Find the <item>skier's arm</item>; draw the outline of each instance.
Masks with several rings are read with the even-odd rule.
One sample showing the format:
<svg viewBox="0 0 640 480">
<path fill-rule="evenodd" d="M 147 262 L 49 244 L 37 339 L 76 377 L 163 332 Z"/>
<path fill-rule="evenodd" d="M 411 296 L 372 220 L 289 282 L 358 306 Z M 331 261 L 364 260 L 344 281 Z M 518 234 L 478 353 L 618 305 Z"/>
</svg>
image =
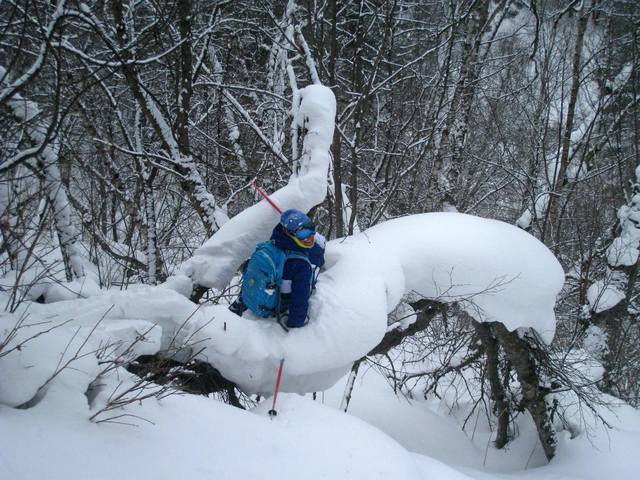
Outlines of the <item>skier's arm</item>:
<svg viewBox="0 0 640 480">
<path fill-rule="evenodd" d="M 288 328 L 298 328 L 304 326 L 305 322 L 307 316 L 311 282 L 311 266 L 306 262 L 298 260 L 294 260 L 296 263 L 295 268 L 292 269 L 291 288 L 291 304 L 289 308 L 289 316 L 287 324 Z"/>
</svg>

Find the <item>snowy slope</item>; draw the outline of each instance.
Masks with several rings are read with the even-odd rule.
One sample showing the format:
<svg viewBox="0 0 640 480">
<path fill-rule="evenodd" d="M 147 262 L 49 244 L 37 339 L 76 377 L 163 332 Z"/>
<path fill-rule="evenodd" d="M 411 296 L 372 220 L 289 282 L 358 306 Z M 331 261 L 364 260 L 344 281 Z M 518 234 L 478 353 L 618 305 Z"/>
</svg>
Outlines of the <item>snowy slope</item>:
<svg viewBox="0 0 640 480">
<path fill-rule="evenodd" d="M 636 454 L 640 439 L 640 413 L 624 405 L 610 414 L 602 412 L 615 428 L 608 431 L 596 430 L 571 440 L 568 435 L 561 435 L 557 457 L 549 465 L 539 466 L 533 462 L 529 432 L 520 432 L 523 441 L 502 452 L 495 451 L 487 442 L 489 432 L 477 431 L 465 436 L 451 419 L 442 417 L 422 403 L 397 399 L 369 373 L 358 380 L 350 412 L 362 420 L 335 410 L 328 405 L 339 403 L 339 390 L 327 392 L 325 407 L 319 395 L 317 402 L 291 394 L 279 396 L 277 417 L 271 421 L 266 413 L 272 404 L 267 400 L 252 411 L 243 411 L 204 397 L 186 395 L 168 397 L 158 402 L 154 398 L 121 410 L 136 416 L 123 420 L 138 425 L 94 424 L 87 420 L 90 412 L 82 392 L 70 388 L 58 389 L 55 395 L 27 411 L 0 406 L 0 478 L 18 480 L 119 479 L 195 480 L 236 478 L 251 479 L 355 479 L 492 480 L 496 479 L 585 480 L 633 480 L 640 466 L 640 460 Z M 120 372 L 120 379 L 126 382 L 127 372 Z"/>
<path fill-rule="evenodd" d="M 517 437 L 503 450 L 496 450 L 491 443 L 495 436 L 486 421 L 484 412 L 476 410 L 464 433 L 461 428 L 472 407 L 472 402 L 451 404 L 432 398 L 425 400 L 396 397 L 383 378 L 373 369 L 361 370 L 349 408 L 349 413 L 380 429 L 409 450 L 416 453 L 414 457 L 422 471 L 425 479 L 458 479 L 448 471 L 437 471 L 442 467 L 456 469 L 467 478 L 482 480 L 508 479 L 513 480 L 630 480 L 635 479 L 640 468 L 640 458 L 636 453 L 640 444 L 640 412 L 611 397 L 612 409 L 601 408 L 597 411 L 612 427 L 608 428 L 597 422 L 590 411 L 576 409 L 567 419 L 575 425 L 574 438 L 566 431 L 559 433 L 557 454 L 551 463 L 547 463 L 534 427 L 527 415 L 517 421 Z M 339 406 L 346 381 L 346 377 L 322 396 L 324 403 L 335 408 Z"/>
<path fill-rule="evenodd" d="M 155 424 L 136 419 L 137 427 L 112 424 L 91 424 L 80 409 L 58 408 L 40 408 L 24 411 L 0 408 L 0 478 L 13 480 L 45 478 L 50 480 L 91 479 L 168 479 L 308 479 L 421 479 L 421 475 L 410 453 L 383 433 L 361 421 L 296 396 L 282 397 L 279 416 L 271 421 L 266 413 L 266 405 L 261 405 L 253 412 L 246 412 L 203 397 L 175 396 L 134 409 L 135 414 Z"/>
</svg>

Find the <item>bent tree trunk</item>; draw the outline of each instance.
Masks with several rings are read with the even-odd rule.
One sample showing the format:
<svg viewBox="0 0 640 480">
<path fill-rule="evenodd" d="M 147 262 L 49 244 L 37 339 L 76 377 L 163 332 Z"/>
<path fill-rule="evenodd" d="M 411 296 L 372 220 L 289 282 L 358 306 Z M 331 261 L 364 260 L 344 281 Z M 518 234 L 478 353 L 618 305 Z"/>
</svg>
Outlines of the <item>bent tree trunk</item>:
<svg viewBox="0 0 640 480">
<path fill-rule="evenodd" d="M 493 410 L 498 420 L 497 432 L 494 446 L 498 449 L 504 448 L 508 441 L 509 407 L 503 385 L 500 379 L 499 370 L 499 345 L 497 340 L 493 333 L 489 324 L 473 321 L 474 328 L 480 340 L 482 348 L 485 354 L 485 368 L 491 391 L 491 398 L 494 403 Z"/>
<path fill-rule="evenodd" d="M 536 426 L 537 432 L 545 454 L 549 461 L 554 457 L 557 444 L 556 434 L 550 419 L 545 398 L 546 393 L 540 384 L 540 380 L 532 346 L 520 337 L 517 332 L 509 332 L 504 325 L 496 322 L 492 324 L 498 340 L 509 360 L 516 371 L 518 381 L 521 387 L 524 405 L 531 415 Z"/>
</svg>

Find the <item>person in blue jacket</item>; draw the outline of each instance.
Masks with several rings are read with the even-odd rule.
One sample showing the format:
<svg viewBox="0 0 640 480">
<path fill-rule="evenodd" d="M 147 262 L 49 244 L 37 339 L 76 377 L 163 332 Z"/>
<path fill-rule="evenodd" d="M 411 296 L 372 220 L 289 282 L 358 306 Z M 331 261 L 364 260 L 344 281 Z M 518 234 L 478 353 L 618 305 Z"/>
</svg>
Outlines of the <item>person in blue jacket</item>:
<svg viewBox="0 0 640 480">
<path fill-rule="evenodd" d="M 309 302 L 309 298 L 314 287 L 317 273 L 324 263 L 324 249 L 326 242 L 323 236 L 316 232 L 315 225 L 309 217 L 301 211 L 296 209 L 289 209 L 282 213 L 279 224 L 273 230 L 271 238 L 276 247 L 284 251 L 292 251 L 306 256 L 310 262 L 300 258 L 288 258 L 284 265 L 282 285 L 280 287 L 280 323 L 288 328 L 298 328 L 306 325 Z M 229 308 L 234 313 L 240 315 L 247 309 L 239 297 Z"/>
</svg>

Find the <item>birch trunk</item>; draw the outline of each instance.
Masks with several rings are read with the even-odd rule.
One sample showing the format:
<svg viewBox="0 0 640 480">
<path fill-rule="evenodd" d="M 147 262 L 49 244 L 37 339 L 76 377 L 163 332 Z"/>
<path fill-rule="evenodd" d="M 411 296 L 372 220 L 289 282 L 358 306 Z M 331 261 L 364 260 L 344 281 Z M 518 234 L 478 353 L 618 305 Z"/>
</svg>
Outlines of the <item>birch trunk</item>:
<svg viewBox="0 0 640 480">
<path fill-rule="evenodd" d="M 82 255 L 78 242 L 80 235 L 73 222 L 73 212 L 65 189 L 62 183 L 58 160 L 58 147 L 47 135 L 47 128 L 41 124 L 33 121 L 40 113 L 38 106 L 33 102 L 25 99 L 15 93 L 6 103 L 10 113 L 17 122 L 25 125 L 24 130 L 26 135 L 33 144 L 37 146 L 39 152 L 35 161 L 28 160 L 42 176 L 44 183 L 44 191 L 52 207 L 56 233 L 58 237 L 65 270 L 65 278 L 69 281 L 83 276 Z"/>
</svg>

